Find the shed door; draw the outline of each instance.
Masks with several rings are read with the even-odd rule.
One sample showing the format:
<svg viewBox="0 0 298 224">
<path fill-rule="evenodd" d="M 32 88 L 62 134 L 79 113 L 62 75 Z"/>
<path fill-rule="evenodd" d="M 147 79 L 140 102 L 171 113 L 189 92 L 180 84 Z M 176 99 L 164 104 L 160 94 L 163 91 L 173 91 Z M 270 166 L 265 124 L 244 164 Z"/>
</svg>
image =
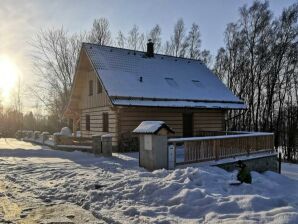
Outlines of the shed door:
<svg viewBox="0 0 298 224">
<path fill-rule="evenodd" d="M 183 113 L 183 137 L 192 137 L 193 135 L 193 114 L 191 113 Z"/>
</svg>

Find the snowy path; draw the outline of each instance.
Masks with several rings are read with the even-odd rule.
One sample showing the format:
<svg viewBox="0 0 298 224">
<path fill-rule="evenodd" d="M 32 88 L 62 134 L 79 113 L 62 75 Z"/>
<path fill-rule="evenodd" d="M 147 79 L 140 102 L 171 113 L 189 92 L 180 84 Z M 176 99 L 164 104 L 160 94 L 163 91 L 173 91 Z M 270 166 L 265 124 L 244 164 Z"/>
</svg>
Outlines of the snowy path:
<svg viewBox="0 0 298 224">
<path fill-rule="evenodd" d="M 51 158 L 48 150 L 41 150 L 41 146 L 34 146 L 31 144 L 18 141 L 11 139 L 0 139 L 0 223 L 26 223 L 30 224 L 39 223 L 74 223 L 78 224 L 85 223 L 105 223 L 105 222 L 94 217 L 91 212 L 81 208 L 75 204 L 64 201 L 52 201 L 51 199 L 39 196 L 37 191 L 32 189 L 38 189 L 40 184 L 51 187 L 50 183 L 36 181 L 33 174 L 38 170 L 40 165 L 58 164 L 66 161 L 59 158 Z M 21 180 L 15 173 L 22 175 L 26 174 L 29 177 L 22 176 Z M 31 172 L 32 177 L 29 176 Z"/>
<path fill-rule="evenodd" d="M 261 174 L 253 172 L 253 185 L 232 186 L 228 184 L 232 174 L 215 167 L 190 167 L 173 171 L 159 170 L 152 173 L 138 167 L 137 154 L 115 154 L 113 158 L 94 157 L 90 154 L 79 152 L 65 152 L 52 150 L 45 147 L 37 146 L 12 139 L 0 139 L 0 221 L 1 213 L 5 216 L 5 211 L 1 211 L 1 203 L 4 208 L 2 198 L 13 201 L 20 207 L 28 208 L 28 203 L 40 205 L 40 209 L 48 215 L 47 207 L 52 207 L 56 215 L 63 205 L 68 208 L 74 207 L 74 213 L 66 216 L 74 223 L 80 223 L 77 217 L 85 218 L 84 223 L 93 223 L 90 213 L 99 219 L 94 223 L 101 223 L 103 219 L 107 223 L 241 223 L 298 223 L 298 181 L 272 172 Z M 38 219 L 36 208 L 24 212 L 28 214 L 25 218 Z M 22 211 L 15 212 L 20 215 Z M 18 201 L 22 200 L 24 205 Z"/>
</svg>

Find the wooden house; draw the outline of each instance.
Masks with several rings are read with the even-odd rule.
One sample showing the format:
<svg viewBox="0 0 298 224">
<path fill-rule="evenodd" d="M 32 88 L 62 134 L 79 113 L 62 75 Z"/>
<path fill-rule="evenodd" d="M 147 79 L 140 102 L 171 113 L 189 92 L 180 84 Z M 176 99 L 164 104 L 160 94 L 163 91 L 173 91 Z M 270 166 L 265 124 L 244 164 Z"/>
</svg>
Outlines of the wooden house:
<svg viewBox="0 0 298 224">
<path fill-rule="evenodd" d="M 72 119 L 74 130 L 80 129 L 82 137 L 90 137 L 95 134 L 102 134 L 111 133 L 113 137 L 113 148 L 119 149 L 121 141 L 128 136 L 142 121 L 151 120 L 165 121 L 175 132 L 175 136 L 195 136 L 200 131 L 224 131 L 224 121 L 226 111 L 232 109 L 246 109 L 245 104 L 234 95 L 201 61 L 158 54 L 154 53 L 153 43 L 149 42 L 147 46 L 147 52 L 137 51 L 93 44 L 83 43 L 76 69 L 70 99 L 65 111 L 64 116 Z"/>
</svg>

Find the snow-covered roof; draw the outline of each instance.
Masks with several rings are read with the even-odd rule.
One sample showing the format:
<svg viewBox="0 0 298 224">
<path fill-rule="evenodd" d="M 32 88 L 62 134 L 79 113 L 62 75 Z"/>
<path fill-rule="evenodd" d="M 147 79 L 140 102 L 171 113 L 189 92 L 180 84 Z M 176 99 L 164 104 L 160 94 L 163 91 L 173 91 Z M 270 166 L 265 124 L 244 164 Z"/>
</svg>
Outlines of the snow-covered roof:
<svg viewBox="0 0 298 224">
<path fill-rule="evenodd" d="M 144 121 L 140 123 L 140 124 L 137 128 L 133 130 L 133 133 L 142 134 L 155 134 L 160 130 L 163 128 L 167 129 L 169 132 L 174 133 L 174 131 L 162 121 Z"/>
<path fill-rule="evenodd" d="M 245 109 L 244 103 L 237 98 L 222 82 L 219 78 L 208 69 L 201 61 L 156 54 L 150 58 L 146 57 L 144 52 L 86 43 L 82 45 L 86 51 L 109 96 L 115 105 L 121 104 L 126 105 L 156 106 L 152 102 L 156 101 L 159 106 L 167 106 L 172 105 L 176 107 L 202 107 L 198 102 L 204 102 L 203 107 L 208 108 Z M 122 98 L 121 102 L 117 99 Z M 217 102 L 217 105 L 211 102 Z M 197 103 L 190 103 L 192 101 Z"/>
<path fill-rule="evenodd" d="M 113 98 L 112 101 L 114 105 L 123 106 L 142 106 L 147 107 L 145 106 L 158 107 L 177 107 L 182 108 L 180 107 L 195 108 L 199 108 L 218 109 L 246 109 L 246 106 L 242 103 L 233 103 L 213 102 L 199 102 L 191 101 L 165 100 L 167 101 L 159 100 L 148 100 L 128 99 L 121 99 Z"/>
</svg>

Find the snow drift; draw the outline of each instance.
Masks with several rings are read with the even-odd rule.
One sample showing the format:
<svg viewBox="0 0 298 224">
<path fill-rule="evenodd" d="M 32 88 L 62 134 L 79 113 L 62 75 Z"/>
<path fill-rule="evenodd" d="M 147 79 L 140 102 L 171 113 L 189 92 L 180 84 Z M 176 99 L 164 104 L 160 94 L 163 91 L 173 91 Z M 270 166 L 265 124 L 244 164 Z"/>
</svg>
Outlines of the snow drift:
<svg viewBox="0 0 298 224">
<path fill-rule="evenodd" d="M 19 186 L 21 190 L 32 192 L 47 203 L 58 203 L 71 202 L 77 204 L 90 211 L 96 216 L 110 223 L 116 222 L 125 223 L 254 223 L 298 223 L 298 181 L 273 172 L 260 173 L 252 172 L 253 184 L 243 184 L 239 186 L 230 186 L 229 182 L 235 173 L 229 173 L 219 168 L 206 166 L 177 169 L 173 171 L 161 170 L 150 172 L 138 167 L 137 154 L 115 154 L 115 158 L 103 158 L 80 152 L 65 152 L 42 149 L 38 146 L 31 146 L 25 142 L 27 150 L 23 149 L 8 150 L 0 149 L 0 177 Z"/>
</svg>

